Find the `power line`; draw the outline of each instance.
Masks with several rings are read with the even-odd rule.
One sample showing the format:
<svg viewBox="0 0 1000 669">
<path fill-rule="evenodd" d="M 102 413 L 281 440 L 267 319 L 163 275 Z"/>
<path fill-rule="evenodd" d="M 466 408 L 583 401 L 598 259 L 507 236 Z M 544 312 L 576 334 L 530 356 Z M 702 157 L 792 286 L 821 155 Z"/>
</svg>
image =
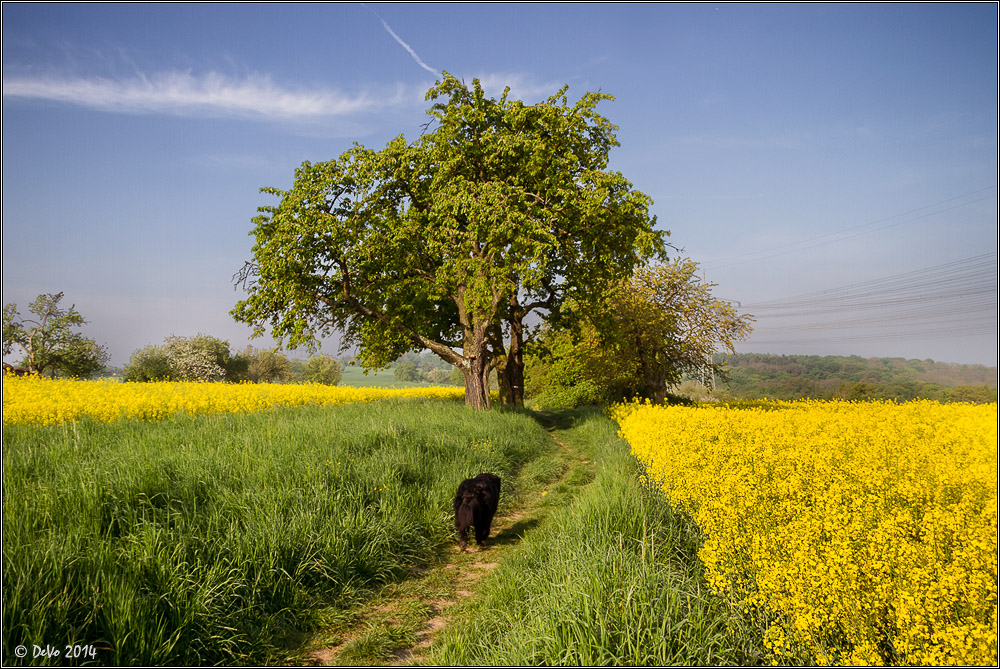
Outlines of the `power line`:
<svg viewBox="0 0 1000 669">
<path fill-rule="evenodd" d="M 907 341 L 997 334 L 997 252 L 833 289 L 746 305 L 745 310 L 755 316 L 758 325 L 751 339 L 754 343 L 785 344 L 802 342 L 790 339 L 787 335 L 804 335 L 812 343 L 832 343 L 893 340 Z"/>
<path fill-rule="evenodd" d="M 919 293 L 923 289 L 957 285 L 961 287 L 986 286 L 995 292 L 997 272 L 997 253 L 993 252 L 928 268 L 826 290 L 761 302 L 746 306 L 757 310 L 782 309 L 806 304 L 831 303 L 852 298 L 890 293 Z"/>
<path fill-rule="evenodd" d="M 972 191 L 884 218 L 806 239 L 761 250 L 730 256 L 731 262 L 725 260 L 706 262 L 704 265 L 714 270 L 761 261 L 784 255 L 843 241 L 874 232 L 880 231 L 947 212 L 979 202 L 995 198 L 995 187 L 991 186 Z M 943 208 L 938 207 L 991 190 L 991 194 Z M 929 209 L 935 210 L 915 216 L 909 216 Z M 887 223 L 896 219 L 908 216 L 902 220 Z"/>
<path fill-rule="evenodd" d="M 997 331 L 995 326 L 991 327 L 985 327 L 963 329 L 958 333 L 952 328 L 930 330 L 902 331 L 832 336 L 805 339 L 799 338 L 752 338 L 750 344 L 775 346 L 779 345 L 822 344 L 832 344 L 895 341 L 925 341 L 947 339 L 952 340 L 962 337 L 996 335 Z"/>
</svg>

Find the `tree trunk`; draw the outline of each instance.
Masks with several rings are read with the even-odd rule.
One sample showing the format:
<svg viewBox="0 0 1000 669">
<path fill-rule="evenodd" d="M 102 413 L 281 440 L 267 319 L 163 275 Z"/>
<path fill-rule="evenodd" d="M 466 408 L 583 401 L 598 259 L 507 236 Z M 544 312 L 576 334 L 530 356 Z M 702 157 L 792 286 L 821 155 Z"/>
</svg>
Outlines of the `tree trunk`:
<svg viewBox="0 0 1000 669">
<path fill-rule="evenodd" d="M 488 370 L 484 370 L 480 357 L 469 359 L 469 367 L 462 368 L 465 380 L 465 405 L 478 410 L 490 409 L 490 400 L 488 382 Z"/>
<path fill-rule="evenodd" d="M 471 342 L 467 343 L 464 363 L 462 367 L 465 383 L 465 402 L 467 406 L 480 410 L 489 409 L 491 405 L 490 400 L 488 379 L 489 371 L 489 353 L 484 328 L 476 327 Z"/>
<path fill-rule="evenodd" d="M 506 368 L 508 356 L 507 351 L 504 347 L 500 328 L 494 328 L 492 334 L 491 367 L 497 371 L 497 380 L 499 399 L 501 405 L 508 406 L 513 403 L 512 393 L 507 375 Z"/>
<path fill-rule="evenodd" d="M 509 389 L 509 404 L 516 407 L 524 408 L 524 365 L 523 361 L 519 355 L 516 359 L 508 359 L 508 363 L 504 370 Z"/>
<path fill-rule="evenodd" d="M 641 361 L 642 395 L 649 398 L 656 404 L 662 404 L 665 399 L 667 391 L 666 381 L 664 373 L 656 363 L 655 358 L 651 359 L 650 355 L 646 353 L 640 344 L 636 342 L 635 348 L 639 353 Z"/>
<path fill-rule="evenodd" d="M 522 345 L 523 341 L 523 325 L 520 318 L 511 318 L 511 341 L 502 374 L 498 374 L 498 378 L 502 376 L 501 386 L 506 385 L 507 399 L 506 403 L 519 408 L 524 408 L 524 366 Z"/>
<path fill-rule="evenodd" d="M 497 379 L 499 400 L 501 405 L 510 406 L 514 404 L 514 399 L 507 373 L 506 362 L 496 368 L 497 372 Z"/>
</svg>

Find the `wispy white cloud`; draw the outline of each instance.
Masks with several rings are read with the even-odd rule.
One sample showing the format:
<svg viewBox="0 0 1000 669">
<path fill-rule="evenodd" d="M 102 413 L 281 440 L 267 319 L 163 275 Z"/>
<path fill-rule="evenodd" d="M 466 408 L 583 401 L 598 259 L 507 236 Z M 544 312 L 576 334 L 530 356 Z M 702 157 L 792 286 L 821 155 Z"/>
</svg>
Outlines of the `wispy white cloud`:
<svg viewBox="0 0 1000 669">
<path fill-rule="evenodd" d="M 3 98 L 8 99 L 39 100 L 75 105 L 108 112 L 142 114 L 154 113 L 193 116 L 201 115 L 282 120 L 297 120 L 337 116 L 346 116 L 421 103 L 424 91 L 408 86 L 373 88 L 351 93 L 330 89 L 293 89 L 281 86 L 267 76 L 257 75 L 235 78 L 212 72 L 201 75 L 185 72 L 172 71 L 149 76 L 137 75 L 129 78 L 5 75 L 3 79 Z"/>
<path fill-rule="evenodd" d="M 5 100 L 40 101 L 70 105 L 112 113 L 129 114 L 163 114 L 176 116 L 230 118 L 271 121 L 315 122 L 337 117 L 343 121 L 359 121 L 384 112 L 419 109 L 425 105 L 424 98 L 429 82 L 370 85 L 352 92 L 329 88 L 293 88 L 276 83 L 270 76 L 258 74 L 235 76 L 212 72 L 197 74 L 190 71 L 173 70 L 152 74 L 136 72 L 123 76 L 79 76 L 55 73 L 36 74 L 6 73 L 3 78 L 3 96 Z M 472 78 L 478 78 L 488 95 L 499 97 L 507 85 L 511 87 L 511 97 L 533 103 L 555 94 L 562 87 L 560 82 L 540 82 L 529 73 L 493 73 L 457 75 L 471 85 Z M 583 93 L 581 89 L 569 93 L 571 99 Z"/>
</svg>

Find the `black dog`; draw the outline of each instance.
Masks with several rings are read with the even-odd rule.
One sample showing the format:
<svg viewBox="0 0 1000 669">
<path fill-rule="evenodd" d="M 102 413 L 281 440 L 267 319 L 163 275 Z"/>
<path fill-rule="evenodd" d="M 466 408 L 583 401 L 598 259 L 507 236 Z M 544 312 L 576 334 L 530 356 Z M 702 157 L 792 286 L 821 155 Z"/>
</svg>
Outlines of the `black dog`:
<svg viewBox="0 0 1000 669">
<path fill-rule="evenodd" d="M 460 484 L 454 501 L 455 525 L 460 537 L 460 549 L 465 551 L 468 540 L 468 531 L 470 526 L 475 526 L 475 536 L 477 544 L 481 546 L 489 535 L 492 521 L 497 509 L 500 493 L 501 480 L 499 476 L 489 473 L 483 473 L 472 479 L 466 479 Z"/>
</svg>

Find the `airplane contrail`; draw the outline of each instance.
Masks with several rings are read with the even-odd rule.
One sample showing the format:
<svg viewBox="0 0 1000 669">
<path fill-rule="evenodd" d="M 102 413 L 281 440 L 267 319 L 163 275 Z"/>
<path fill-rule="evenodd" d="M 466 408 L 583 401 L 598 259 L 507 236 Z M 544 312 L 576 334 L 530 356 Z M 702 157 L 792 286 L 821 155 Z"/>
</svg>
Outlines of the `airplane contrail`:
<svg viewBox="0 0 1000 669">
<path fill-rule="evenodd" d="M 412 47 L 401 38 L 397 34 L 390 26 L 385 19 L 370 7 L 368 7 L 376 16 L 381 22 L 384 28 L 394 39 L 398 44 L 402 46 L 421 67 L 431 73 L 440 76 L 440 72 L 425 63 L 419 56 Z"/>
</svg>

